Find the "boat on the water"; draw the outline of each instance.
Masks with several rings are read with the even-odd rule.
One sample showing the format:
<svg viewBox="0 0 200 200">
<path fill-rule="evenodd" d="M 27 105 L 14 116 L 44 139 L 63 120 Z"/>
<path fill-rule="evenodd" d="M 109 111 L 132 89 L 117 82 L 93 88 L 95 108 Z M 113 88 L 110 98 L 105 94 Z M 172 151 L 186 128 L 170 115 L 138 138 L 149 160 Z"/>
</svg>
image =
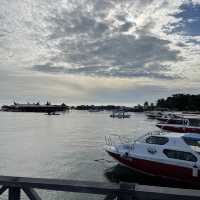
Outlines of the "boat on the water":
<svg viewBox="0 0 200 200">
<path fill-rule="evenodd" d="M 130 118 L 131 116 L 131 115 L 123 111 L 113 111 L 111 115 L 109 116 L 112 118 L 120 118 L 118 119 Z"/>
<path fill-rule="evenodd" d="M 171 180 L 178 181 L 200 185 L 200 135 L 192 133 L 176 133 L 164 132 L 162 133 L 155 133 L 147 134 L 133 141 L 127 140 L 123 140 L 119 135 L 119 143 L 114 142 L 112 137 L 107 137 L 106 142 L 105 151 L 119 163 L 135 171 L 152 176 L 154 176 Z"/>
<path fill-rule="evenodd" d="M 155 118 L 155 119 L 159 121 L 164 122 L 175 119 L 182 119 L 183 118 L 180 114 L 170 113 L 165 113 L 161 116 L 159 116 Z"/>
<path fill-rule="evenodd" d="M 146 116 L 150 119 L 155 119 L 163 116 L 163 113 L 159 111 L 153 111 L 149 112 L 146 112 Z"/>
<path fill-rule="evenodd" d="M 65 111 L 69 110 L 69 107 L 64 104 L 64 103 L 60 105 L 51 105 L 50 102 L 45 103 L 47 104 L 41 105 L 38 103 L 29 104 L 31 103 L 23 104 L 21 104 L 13 102 L 15 103 L 12 105 L 4 105 L 1 107 L 2 111 L 11 112 L 40 112 L 49 113 L 53 113 L 61 111 Z"/>
<path fill-rule="evenodd" d="M 60 113 L 50 112 L 49 112 L 44 115 L 60 115 Z"/>
<path fill-rule="evenodd" d="M 170 119 L 167 121 L 156 124 L 156 126 L 164 130 L 176 132 L 186 133 L 190 132 L 191 133 L 200 133 L 200 118 L 188 117 L 188 118 Z"/>
<path fill-rule="evenodd" d="M 87 111 L 92 113 L 95 112 L 93 113 L 97 112 L 101 112 L 103 110 L 97 109 L 90 109 Z"/>
</svg>

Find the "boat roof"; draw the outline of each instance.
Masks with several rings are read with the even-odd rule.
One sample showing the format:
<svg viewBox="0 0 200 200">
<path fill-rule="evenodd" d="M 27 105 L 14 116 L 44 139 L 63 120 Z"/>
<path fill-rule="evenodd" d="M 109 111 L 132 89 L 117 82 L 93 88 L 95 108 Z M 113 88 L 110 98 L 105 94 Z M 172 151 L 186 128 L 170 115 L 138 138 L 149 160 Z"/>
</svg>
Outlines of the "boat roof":
<svg viewBox="0 0 200 200">
<path fill-rule="evenodd" d="M 185 133 L 169 132 L 163 132 L 163 134 L 161 134 L 161 135 L 173 138 L 178 138 L 183 137 Z"/>
<path fill-rule="evenodd" d="M 184 138 L 200 140 L 200 134 L 198 133 L 183 133 L 173 132 L 169 132 L 165 131 L 167 132 L 162 132 L 159 134 L 152 134 L 152 136 L 164 136 L 172 138 L 179 138 L 183 137 Z"/>
<path fill-rule="evenodd" d="M 181 113 L 177 114 L 178 116 L 183 118 L 184 119 L 200 119 L 200 114 L 184 114 Z"/>
<path fill-rule="evenodd" d="M 195 141 L 200 141 L 200 134 L 190 133 L 186 133 L 188 134 L 185 134 L 181 137 Z"/>
</svg>

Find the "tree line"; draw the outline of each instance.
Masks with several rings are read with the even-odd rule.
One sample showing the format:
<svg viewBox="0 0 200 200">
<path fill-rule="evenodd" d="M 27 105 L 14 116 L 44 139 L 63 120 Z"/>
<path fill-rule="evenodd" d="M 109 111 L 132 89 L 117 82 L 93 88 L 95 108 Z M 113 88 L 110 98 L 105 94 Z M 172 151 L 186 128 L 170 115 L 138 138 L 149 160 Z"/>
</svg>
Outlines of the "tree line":
<svg viewBox="0 0 200 200">
<path fill-rule="evenodd" d="M 155 106 L 153 108 L 151 104 L 151 106 L 150 107 L 148 102 L 145 102 L 143 107 L 147 109 L 146 110 L 162 109 L 169 110 L 186 111 L 200 111 L 200 94 L 196 95 L 186 94 L 175 94 L 171 96 L 170 97 L 158 99 Z"/>
</svg>

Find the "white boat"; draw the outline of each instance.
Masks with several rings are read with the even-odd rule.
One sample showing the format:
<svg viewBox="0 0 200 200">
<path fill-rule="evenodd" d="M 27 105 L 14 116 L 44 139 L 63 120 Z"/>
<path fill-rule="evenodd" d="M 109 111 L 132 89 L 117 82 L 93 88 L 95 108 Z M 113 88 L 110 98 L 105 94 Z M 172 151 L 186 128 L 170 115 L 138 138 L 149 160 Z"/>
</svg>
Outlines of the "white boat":
<svg viewBox="0 0 200 200">
<path fill-rule="evenodd" d="M 163 116 L 163 112 L 157 111 L 153 111 L 149 112 L 146 112 L 146 116 L 150 119 L 155 119 L 159 117 L 162 117 Z"/>
<path fill-rule="evenodd" d="M 106 137 L 106 144 L 105 149 L 108 154 L 121 164 L 131 169 L 150 175 L 174 180 L 184 182 L 196 184 L 200 185 L 200 135 L 192 133 L 173 133 L 165 132 L 159 133 L 147 134 L 133 141 L 121 139 L 123 138 L 118 135 L 119 143 L 116 143 L 116 140 L 113 140 L 113 136 Z"/>
<path fill-rule="evenodd" d="M 187 118 L 171 119 L 168 120 L 168 121 L 156 124 L 156 126 L 164 130 L 175 132 L 186 133 L 200 133 L 200 118 L 190 117 Z"/>
<path fill-rule="evenodd" d="M 163 115 L 155 118 L 156 119 L 159 121 L 164 122 L 171 120 L 182 119 L 183 117 L 177 114 L 173 113 L 164 113 Z"/>
<path fill-rule="evenodd" d="M 110 117 L 115 118 L 120 118 L 121 119 L 126 118 L 130 118 L 131 116 L 131 115 L 123 111 L 113 111 L 113 112 L 110 116 Z"/>
</svg>

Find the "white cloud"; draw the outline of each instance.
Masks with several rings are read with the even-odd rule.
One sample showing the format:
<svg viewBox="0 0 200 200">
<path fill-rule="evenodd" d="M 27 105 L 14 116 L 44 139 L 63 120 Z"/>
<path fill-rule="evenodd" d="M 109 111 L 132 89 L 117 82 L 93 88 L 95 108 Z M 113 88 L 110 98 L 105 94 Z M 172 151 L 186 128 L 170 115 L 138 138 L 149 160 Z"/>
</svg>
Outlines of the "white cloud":
<svg viewBox="0 0 200 200">
<path fill-rule="evenodd" d="M 0 59 L 1 69 L 4 70 L 21 73 L 29 70 L 33 77 L 40 81 L 30 83 L 26 85 L 28 81 L 27 74 L 21 77 L 23 84 L 20 84 L 21 91 L 28 91 L 28 85 L 32 92 L 38 95 L 44 90 L 48 96 L 52 93 L 61 95 L 67 87 L 72 97 L 85 96 L 85 98 L 95 91 L 100 94 L 103 89 L 114 90 L 111 85 L 114 85 L 122 90 L 131 92 L 131 87 L 137 87 L 145 91 L 145 86 L 153 88 L 159 85 L 165 92 L 168 87 L 170 91 L 175 91 L 187 82 L 187 86 L 184 86 L 185 90 L 189 88 L 196 90 L 200 73 L 199 64 L 200 56 L 199 35 L 191 36 L 175 29 L 183 23 L 183 18 L 177 16 L 177 14 L 182 12 L 182 4 L 192 4 L 189 0 L 176 1 L 156 0 L 126 0 L 122 1 L 116 0 L 59 0 L 55 1 L 51 0 L 46 0 L 42 1 L 38 0 L 33 1 L 29 0 L 2 0 L 0 7 L 1 12 L 0 17 Z M 40 72 L 44 72 L 43 78 L 50 80 L 47 84 L 42 80 Z M 84 88 L 72 87 L 72 83 L 85 86 Z M 144 81 L 144 88 L 134 83 Z M 196 0 L 191 2 L 195 5 L 199 5 L 200 1 Z M 12 83 L 19 79 L 13 78 L 8 80 Z M 35 86 L 39 87 L 39 83 L 43 85 L 37 92 Z M 193 18 L 188 18 L 189 23 L 195 22 Z M 101 88 L 103 83 L 108 83 L 106 87 Z M 125 84 L 120 85 L 118 81 L 122 81 Z M 66 77 L 70 79 L 70 83 L 66 81 Z M 176 80 L 176 84 L 172 83 L 172 79 Z M 94 85 L 94 90 L 88 86 Z M 38 72 L 31 72 L 31 68 Z M 85 80 L 88 84 L 84 85 Z M 10 87 L 8 83 L 6 87 Z M 56 80 L 54 84 L 53 79 Z"/>
</svg>

